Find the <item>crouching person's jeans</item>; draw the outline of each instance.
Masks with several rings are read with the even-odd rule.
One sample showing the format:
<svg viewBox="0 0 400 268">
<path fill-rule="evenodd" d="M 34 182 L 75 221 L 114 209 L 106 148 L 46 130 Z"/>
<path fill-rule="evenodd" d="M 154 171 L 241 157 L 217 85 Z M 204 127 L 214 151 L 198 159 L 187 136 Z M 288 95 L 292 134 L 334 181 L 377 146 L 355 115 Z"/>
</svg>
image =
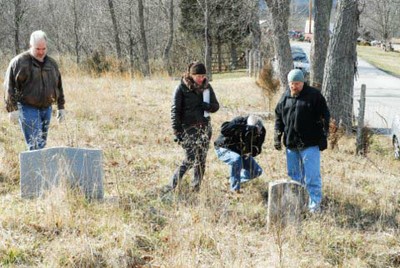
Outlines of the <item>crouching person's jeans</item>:
<svg viewBox="0 0 400 268">
<path fill-rule="evenodd" d="M 318 146 L 311 146 L 313 147 L 308 147 L 301 150 L 295 149 L 286 149 L 287 163 L 287 169 L 289 177 L 305 186 L 308 192 L 309 196 L 309 202 L 308 207 L 311 212 L 319 210 L 322 197 L 322 183 L 320 171 L 320 152 Z"/>
<path fill-rule="evenodd" d="M 18 103 L 18 108 L 20 111 L 20 116 L 19 120 L 20 124 L 28 149 L 29 150 L 35 150 L 44 148 L 46 144 L 47 140 L 47 136 L 51 118 L 52 108 L 51 106 L 44 108 L 38 108 L 28 105 Z"/>
<path fill-rule="evenodd" d="M 239 154 L 228 149 L 216 147 L 215 150 L 218 158 L 225 163 L 229 165 L 230 171 L 230 187 L 231 191 L 236 191 L 240 190 L 240 184 L 260 176 L 263 172 L 261 167 L 257 163 L 252 156 L 242 156 Z"/>
</svg>

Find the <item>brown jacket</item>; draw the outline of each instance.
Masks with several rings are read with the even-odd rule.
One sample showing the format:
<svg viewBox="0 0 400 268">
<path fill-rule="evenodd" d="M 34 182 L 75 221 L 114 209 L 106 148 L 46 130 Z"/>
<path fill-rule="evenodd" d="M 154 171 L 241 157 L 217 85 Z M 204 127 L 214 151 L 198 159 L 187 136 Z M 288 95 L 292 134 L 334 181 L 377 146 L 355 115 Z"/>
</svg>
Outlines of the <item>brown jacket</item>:
<svg viewBox="0 0 400 268">
<path fill-rule="evenodd" d="M 12 59 L 6 73 L 4 84 L 5 88 L 5 100 L 7 112 L 11 112 L 17 110 L 17 102 L 19 102 L 39 108 L 44 108 L 48 107 L 54 103 L 57 103 L 58 109 L 64 109 L 65 102 L 62 84 L 61 75 L 59 71 L 58 66 L 54 59 L 46 56 L 43 63 L 39 62 L 26 51 L 20 54 Z"/>
</svg>

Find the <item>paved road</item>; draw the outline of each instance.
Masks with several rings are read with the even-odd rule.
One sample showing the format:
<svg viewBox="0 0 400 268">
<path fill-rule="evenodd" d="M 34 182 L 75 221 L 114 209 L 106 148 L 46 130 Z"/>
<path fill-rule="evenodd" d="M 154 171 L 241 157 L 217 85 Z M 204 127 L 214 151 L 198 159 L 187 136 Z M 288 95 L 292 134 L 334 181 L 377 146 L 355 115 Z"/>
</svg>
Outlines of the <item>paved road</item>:
<svg viewBox="0 0 400 268">
<path fill-rule="evenodd" d="M 355 114 L 357 117 L 358 111 L 360 93 L 362 84 L 366 84 L 366 101 L 365 122 L 369 127 L 376 128 L 391 128 L 393 118 L 396 114 L 400 114 L 400 78 L 394 77 L 376 68 L 360 58 L 358 58 L 358 75 L 355 79 L 354 88 L 354 108 Z M 302 42 L 293 43 L 300 46 L 309 54 L 310 48 L 310 43 Z"/>
</svg>

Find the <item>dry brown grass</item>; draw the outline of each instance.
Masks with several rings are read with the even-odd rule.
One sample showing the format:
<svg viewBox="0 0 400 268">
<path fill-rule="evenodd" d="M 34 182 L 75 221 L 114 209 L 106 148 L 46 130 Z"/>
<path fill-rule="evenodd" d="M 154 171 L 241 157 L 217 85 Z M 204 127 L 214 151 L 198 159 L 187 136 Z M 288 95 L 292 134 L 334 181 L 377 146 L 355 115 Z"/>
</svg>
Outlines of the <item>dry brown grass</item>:
<svg viewBox="0 0 400 268">
<path fill-rule="evenodd" d="M 53 121 L 49 135 L 48 147 L 65 145 L 103 149 L 104 155 L 105 202 L 87 203 L 84 199 L 61 188 L 40 200 L 22 200 L 19 196 L 19 169 L 18 154 L 25 149 L 19 128 L 9 123 L 5 112 L 0 114 L 0 266 L 24 267 L 279 267 L 279 262 L 284 267 L 395 267 L 399 265 L 400 243 L 398 236 L 399 214 L 400 162 L 392 160 L 389 138 L 375 136 L 367 158 L 355 156 L 355 137 L 341 137 L 338 150 L 325 150 L 322 157 L 324 212 L 321 216 L 308 217 L 298 231 L 288 229 L 283 235 L 281 245 L 277 245 L 274 234 L 266 232 L 266 204 L 264 199 L 269 181 L 286 178 L 285 153 L 273 150 L 273 121 L 266 121 L 267 138 L 258 160 L 265 172 L 261 177 L 244 186 L 244 193 L 236 197 L 228 195 L 227 166 L 217 159 L 211 146 L 209 153 L 205 178 L 200 193 L 194 195 L 185 186 L 180 193 L 163 196 L 159 193 L 160 186 L 164 185 L 182 157 L 182 150 L 174 143 L 170 123 L 170 103 L 173 90 L 178 81 L 157 77 L 151 80 L 135 79 L 110 75 L 98 78 L 75 74 L 64 77 L 67 115 L 66 124 L 58 125 Z M 214 141 L 222 122 L 240 114 L 262 111 L 264 106 L 260 91 L 251 78 L 215 78 L 212 83 L 221 104 L 221 110 L 212 116 Z"/>
</svg>

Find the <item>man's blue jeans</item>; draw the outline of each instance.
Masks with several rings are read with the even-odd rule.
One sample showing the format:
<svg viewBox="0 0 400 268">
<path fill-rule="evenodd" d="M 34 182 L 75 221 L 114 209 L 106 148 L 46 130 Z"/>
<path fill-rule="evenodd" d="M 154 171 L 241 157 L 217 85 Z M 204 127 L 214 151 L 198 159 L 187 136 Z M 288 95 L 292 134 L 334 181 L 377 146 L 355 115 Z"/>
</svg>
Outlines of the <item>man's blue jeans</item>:
<svg viewBox="0 0 400 268">
<path fill-rule="evenodd" d="M 322 198 L 322 183 L 320 171 L 320 152 L 318 146 L 311 146 L 313 147 L 308 147 L 301 150 L 293 149 L 286 149 L 287 163 L 287 168 L 289 177 L 305 186 L 309 194 L 309 204 L 308 206 L 310 211 L 315 211 L 319 209 Z"/>
<path fill-rule="evenodd" d="M 240 184 L 260 176 L 263 172 L 261 167 L 257 163 L 252 156 L 242 156 L 239 154 L 228 149 L 215 147 L 215 151 L 218 158 L 230 166 L 230 187 L 231 191 L 236 191 L 240 190 Z"/>
<path fill-rule="evenodd" d="M 48 131 L 50 123 L 52 111 L 52 107 L 50 106 L 46 108 L 38 108 L 28 105 L 18 103 L 18 108 L 20 111 L 20 116 L 19 121 L 22 131 L 24 135 L 25 141 L 29 150 L 35 150 L 44 148 L 46 144 Z"/>
</svg>

